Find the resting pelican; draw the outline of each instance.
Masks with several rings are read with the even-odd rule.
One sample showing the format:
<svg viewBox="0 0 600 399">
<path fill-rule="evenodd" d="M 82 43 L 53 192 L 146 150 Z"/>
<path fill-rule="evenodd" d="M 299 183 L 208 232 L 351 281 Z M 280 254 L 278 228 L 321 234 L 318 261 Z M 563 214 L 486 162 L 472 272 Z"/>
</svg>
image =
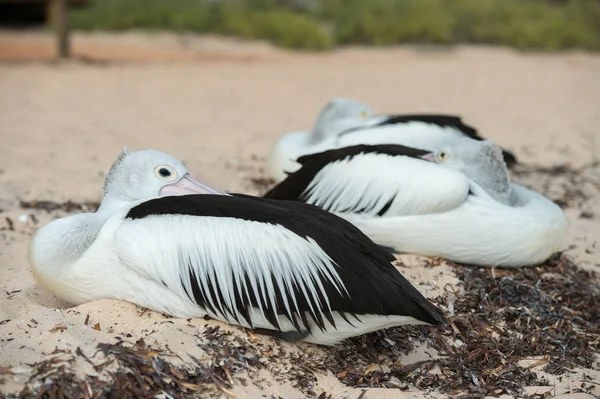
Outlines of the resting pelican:
<svg viewBox="0 0 600 399">
<path fill-rule="evenodd" d="M 459 152 L 463 150 L 473 154 L 478 153 L 482 156 L 488 156 L 493 144 L 483 139 L 474 128 L 463 123 L 459 117 L 433 114 L 413 115 L 377 115 L 364 103 L 345 98 L 334 98 L 320 111 L 312 131 L 291 133 L 284 136 L 277 141 L 268 158 L 268 172 L 276 182 L 282 181 L 288 173 L 296 171 L 300 166 L 295 160 L 301 156 L 354 145 L 397 144 L 443 154 L 451 146 Z M 495 165 L 491 170 L 505 174 L 508 180 L 507 166 L 511 167 L 517 161 L 513 154 L 498 147 L 499 154 L 493 158 Z M 466 174 L 478 173 L 469 177 L 487 189 L 484 184 L 494 179 L 470 165 L 455 165 L 452 159 L 444 166 L 457 169 Z"/>
<path fill-rule="evenodd" d="M 397 145 L 358 145 L 302 156 L 296 160 L 302 166 L 264 196 L 273 199 L 295 200 L 313 204 L 344 218 L 358 227 L 375 242 L 400 252 L 442 257 L 457 262 L 475 265 L 517 267 L 539 264 L 561 249 L 567 232 L 567 221 L 560 207 L 543 196 L 518 184 L 509 183 L 510 204 L 500 202 L 461 171 L 440 167 L 441 157 L 433 153 Z M 499 182 L 486 182 L 492 192 L 503 192 L 505 182 L 502 178 Z M 493 189 L 499 183 L 503 188 Z"/>
<path fill-rule="evenodd" d="M 97 212 L 72 215 L 54 221 L 37 230 L 30 244 L 30 260 L 35 280 L 47 291 L 73 304 L 108 298 L 124 300 L 177 317 L 201 317 L 208 315 L 218 320 L 269 333 L 288 340 L 299 340 L 326 345 L 333 345 L 347 338 L 389 327 L 408 324 L 425 324 L 438 325 L 445 321 L 442 312 L 419 293 L 393 265 L 394 255 L 375 244 L 350 223 L 315 206 L 293 201 L 279 201 L 243 195 L 228 195 L 193 179 L 181 162 L 169 155 L 153 150 L 134 152 L 124 150 L 107 175 L 101 204 Z"/>
</svg>

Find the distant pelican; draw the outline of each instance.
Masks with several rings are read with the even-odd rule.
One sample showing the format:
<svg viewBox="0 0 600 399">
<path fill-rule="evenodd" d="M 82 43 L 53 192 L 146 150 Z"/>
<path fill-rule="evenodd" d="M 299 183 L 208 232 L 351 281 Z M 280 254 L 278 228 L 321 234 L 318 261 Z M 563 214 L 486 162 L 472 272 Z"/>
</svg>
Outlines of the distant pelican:
<svg viewBox="0 0 600 399">
<path fill-rule="evenodd" d="M 507 204 L 511 201 L 509 192 L 490 192 L 488 184 L 496 179 L 503 179 L 505 183 L 503 188 L 496 184 L 495 189 L 509 189 L 507 164 L 510 167 L 516 163 L 515 155 L 482 138 L 473 127 L 464 124 L 459 117 L 435 114 L 395 115 L 377 115 L 364 103 L 345 98 L 334 98 L 321 110 L 311 131 L 288 133 L 277 141 L 268 158 L 268 172 L 276 182 L 282 181 L 288 173 L 296 171 L 300 166 L 295 160 L 301 156 L 357 145 L 395 144 L 434 152 L 437 156 L 444 157 L 449 149 L 454 154 L 444 162 L 443 167 L 459 170 L 480 185 L 499 201 Z M 471 164 L 465 164 L 466 159 L 479 165 L 486 164 L 486 169 L 481 169 Z"/>
<path fill-rule="evenodd" d="M 35 279 L 47 291 L 73 304 L 108 298 L 120 299 L 178 317 L 202 317 L 207 315 L 221 321 L 267 332 L 283 339 L 333 345 L 347 338 L 389 327 L 410 324 L 442 324 L 445 320 L 442 312 L 419 293 L 393 266 L 394 257 L 369 239 L 350 223 L 316 207 L 298 202 L 272 200 L 242 195 L 228 195 L 205 185 L 191 177 L 182 163 L 169 155 L 151 150 L 132 152 L 124 150 L 107 175 L 101 206 L 96 213 L 81 213 L 56 220 L 37 230 L 30 244 L 30 260 Z"/>
<path fill-rule="evenodd" d="M 480 170 L 486 170 L 485 158 L 475 158 L 465 161 L 451 150 L 435 153 L 397 145 L 356 145 L 304 156 L 296 160 L 302 166 L 265 194 L 265 198 L 301 201 L 318 206 L 348 220 L 358 227 L 376 243 L 402 252 L 433 256 L 438 255 L 456 262 L 478 265 L 517 267 L 539 264 L 561 249 L 565 241 L 568 225 L 562 209 L 544 196 L 496 175 L 491 171 L 489 180 L 481 173 L 479 184 L 458 170 L 441 167 L 441 163 L 457 157 L 457 163 Z M 505 200 L 500 202 L 493 194 Z"/>
</svg>

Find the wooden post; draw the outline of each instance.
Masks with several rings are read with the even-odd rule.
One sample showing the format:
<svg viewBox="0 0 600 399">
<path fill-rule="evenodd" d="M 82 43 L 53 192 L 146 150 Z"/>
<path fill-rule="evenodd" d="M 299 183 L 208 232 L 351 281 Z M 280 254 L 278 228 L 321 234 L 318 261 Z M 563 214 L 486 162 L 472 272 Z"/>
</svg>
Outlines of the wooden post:
<svg viewBox="0 0 600 399">
<path fill-rule="evenodd" d="M 57 49 L 57 54 L 59 58 L 64 59 L 70 57 L 70 48 L 69 31 L 67 9 L 67 0 L 49 0 L 49 19 L 51 27 L 55 34 Z"/>
</svg>

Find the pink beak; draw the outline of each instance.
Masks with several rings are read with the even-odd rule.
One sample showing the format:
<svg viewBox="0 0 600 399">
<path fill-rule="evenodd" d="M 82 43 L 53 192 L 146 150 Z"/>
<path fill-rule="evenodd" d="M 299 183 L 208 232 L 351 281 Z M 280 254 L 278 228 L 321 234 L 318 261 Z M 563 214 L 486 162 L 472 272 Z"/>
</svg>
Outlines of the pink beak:
<svg viewBox="0 0 600 399">
<path fill-rule="evenodd" d="M 420 156 L 420 158 L 430 162 L 432 162 L 436 163 L 437 161 L 433 153 L 427 153 L 427 154 Z"/>
<path fill-rule="evenodd" d="M 230 195 L 215 189 L 195 179 L 187 173 L 185 176 L 175 183 L 163 187 L 160 191 L 160 196 L 172 196 L 194 194 L 202 194 L 225 195 Z"/>
</svg>

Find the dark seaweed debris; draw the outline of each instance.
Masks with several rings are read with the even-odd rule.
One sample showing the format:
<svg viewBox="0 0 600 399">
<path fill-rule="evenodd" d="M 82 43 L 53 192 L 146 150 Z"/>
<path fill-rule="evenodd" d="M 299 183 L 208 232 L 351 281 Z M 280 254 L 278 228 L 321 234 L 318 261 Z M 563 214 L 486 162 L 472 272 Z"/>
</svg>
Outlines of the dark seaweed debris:
<svg viewBox="0 0 600 399">
<path fill-rule="evenodd" d="M 576 366 L 591 368 L 594 363 L 594 352 L 600 351 L 600 341 L 598 337 L 600 330 L 600 290 L 597 276 L 593 273 L 579 269 L 568 259 L 556 256 L 543 266 L 531 269 L 523 269 L 517 272 L 496 271 L 494 276 L 482 269 L 461 269 L 461 274 L 469 293 L 466 299 L 471 301 L 471 307 L 477 301 L 485 313 L 485 320 L 492 324 L 505 323 L 503 328 L 519 334 L 520 338 L 512 334 L 506 339 L 499 338 L 498 344 L 511 352 L 514 357 L 549 355 L 546 371 L 559 365 L 564 369 Z"/>
<path fill-rule="evenodd" d="M 600 162 L 594 162 L 577 168 L 567 164 L 546 167 L 537 165 L 530 165 L 518 164 L 511 172 L 513 176 L 513 180 L 528 187 L 533 187 L 543 195 L 546 196 L 562 207 L 571 207 L 580 206 L 594 197 L 600 189 Z"/>
<path fill-rule="evenodd" d="M 70 213 L 75 211 L 80 212 L 95 212 L 101 204 L 98 202 L 90 201 L 81 203 L 70 201 L 71 200 L 61 203 L 50 201 L 40 200 L 24 201 L 20 200 L 20 207 L 23 209 L 29 209 L 44 210 L 48 212 L 59 210 Z"/>
<path fill-rule="evenodd" d="M 225 331 L 217 326 L 206 330 L 203 334 L 198 345 L 206 354 L 211 355 L 214 363 L 224 365 L 231 373 L 238 374 L 244 370 L 255 385 L 261 386 L 261 381 L 256 381 L 258 369 L 268 368 L 277 381 L 288 381 L 294 387 L 309 396 L 316 396 L 314 389 L 317 379 L 315 373 L 316 367 L 307 360 L 295 353 L 287 353 L 278 340 L 274 342 L 279 344 L 275 347 L 263 344 L 254 333 L 248 331 L 249 342 L 234 334 L 230 331 Z"/>
<path fill-rule="evenodd" d="M 231 390 L 235 383 L 247 385 L 246 375 L 254 385 L 262 386 L 256 371 L 268 367 L 276 379 L 288 381 L 306 395 L 316 397 L 313 388 L 317 378 L 311 369 L 300 364 L 291 364 L 290 360 L 300 363 L 301 358 L 289 356 L 283 351 L 261 343 L 253 333 L 247 333 L 255 344 L 217 326 L 206 328 L 202 333 L 198 333 L 198 346 L 205 352 L 201 361 L 189 353 L 190 361 L 184 362 L 184 366 L 175 366 L 166 359 L 176 356 L 166 347 L 160 350 L 152 348 L 141 339 L 132 345 L 121 341 L 114 344 L 100 343 L 97 350 L 104 355 L 105 360 L 95 363 L 78 348 L 74 354 L 69 351 L 56 351 L 51 355 L 57 355 L 33 365 L 34 371 L 27 384 L 17 397 L 22 399 L 41 398 L 91 398 L 96 399 L 129 398 L 151 398 L 160 397 L 177 399 L 184 398 L 233 397 Z M 74 364 L 75 356 L 92 365 L 95 371 L 104 374 L 104 379 L 88 376 L 83 380 L 79 379 L 66 364 Z M 276 360 L 282 360 L 278 364 L 274 364 Z"/>
<path fill-rule="evenodd" d="M 268 189 L 274 186 L 275 182 L 276 181 L 271 178 L 267 177 L 252 177 L 254 178 L 250 178 L 250 181 L 253 186 L 253 188 L 260 192 L 262 196 Z"/>
<path fill-rule="evenodd" d="M 206 366 L 196 359 L 195 364 L 184 367 L 175 367 L 165 359 L 164 355 L 173 356 L 167 351 L 160 351 L 150 348 L 140 339 L 131 347 L 126 347 L 122 342 L 115 344 L 99 344 L 98 349 L 110 360 L 94 366 L 95 371 L 105 370 L 109 378 L 105 381 L 96 377 L 89 376 L 84 380 L 79 379 L 63 365 L 57 365 L 57 358 L 52 358 L 34 365 L 36 371 L 29 380 L 44 381 L 42 386 L 32 391 L 27 385 L 19 394 L 18 398 L 103 398 L 152 398 L 162 394 L 172 398 L 206 397 L 224 393 L 230 395 L 231 382 L 222 376 L 217 370 L 219 366 Z M 118 366 L 115 371 L 107 371 L 108 366 L 114 362 Z M 78 349 L 77 354 L 91 363 Z"/>
<path fill-rule="evenodd" d="M 533 357 L 542 357 L 536 365 L 545 365 L 543 370 L 550 374 L 561 375 L 576 366 L 595 368 L 595 355 L 600 352 L 600 292 L 598 276 L 594 273 L 582 270 L 566 257 L 556 255 L 542 266 L 515 270 L 482 268 L 469 268 L 455 265 L 454 269 L 464 285 L 464 292 L 454 300 L 455 315 L 448 326 L 442 329 L 427 327 L 408 327 L 392 329 L 353 339 L 339 349 L 332 350 L 324 363 L 327 369 L 332 371 L 347 385 L 359 387 L 389 387 L 401 381 L 399 388 L 411 384 L 421 389 L 435 389 L 445 393 L 466 393 L 483 395 L 520 394 L 525 386 L 549 385 L 529 368 L 518 365 L 519 361 Z M 399 355 L 410 350 L 408 345 L 390 351 L 388 339 L 395 335 L 400 343 L 408 340 L 425 342 L 439 352 L 440 359 L 408 365 L 398 364 Z M 364 370 L 374 362 L 380 366 L 388 366 L 389 372 L 375 371 L 367 374 Z M 433 301 L 446 305 L 446 299 L 439 297 Z M 431 372 L 437 365 L 438 373 Z"/>
<path fill-rule="evenodd" d="M 153 397 L 164 392 L 174 398 L 226 395 L 234 384 L 254 384 L 260 387 L 265 383 L 259 377 L 258 370 L 265 369 L 279 381 L 290 382 L 308 397 L 318 397 L 316 373 L 325 371 L 333 373 L 344 384 L 355 388 L 382 387 L 403 390 L 415 388 L 471 398 L 505 394 L 523 397 L 523 387 L 550 385 L 534 371 L 540 367 L 547 373 L 557 375 L 567 374 L 575 366 L 598 369 L 594 356 L 600 352 L 600 292 L 598 276 L 594 273 L 580 269 L 569 259 L 558 254 L 542 266 L 512 270 L 508 269 L 472 268 L 450 264 L 465 287 L 460 293 L 455 293 L 452 300 L 454 311 L 449 325 L 442 328 L 415 326 L 389 329 L 351 339 L 338 347 L 316 350 L 311 346 L 293 351 L 277 341 L 261 340 L 250 331 L 247 338 L 219 327 L 208 327 L 198 334 L 198 345 L 204 354 L 203 362 L 194 358 L 183 367 L 176 367 L 167 361 L 170 352 L 151 349 L 140 339 L 132 348 L 123 343 L 98 345 L 108 360 L 95 366 L 96 371 L 102 371 L 110 377 L 105 381 L 92 377 L 80 380 L 53 357 L 33 366 L 37 371 L 31 378 L 30 383 L 44 381 L 42 387 L 23 389 L 20 398 L 53 398 L 66 397 L 115 398 Z M 407 364 L 402 360 L 417 346 L 436 352 L 423 361 Z M 586 392 L 594 382 L 584 381 L 587 385 L 574 382 L 572 392 Z M 432 300 L 442 306 L 448 305 L 448 297 L 437 297 Z M 529 398 L 546 398 L 545 394 L 534 394 Z M 533 358 L 531 367 L 520 362 Z"/>
</svg>

